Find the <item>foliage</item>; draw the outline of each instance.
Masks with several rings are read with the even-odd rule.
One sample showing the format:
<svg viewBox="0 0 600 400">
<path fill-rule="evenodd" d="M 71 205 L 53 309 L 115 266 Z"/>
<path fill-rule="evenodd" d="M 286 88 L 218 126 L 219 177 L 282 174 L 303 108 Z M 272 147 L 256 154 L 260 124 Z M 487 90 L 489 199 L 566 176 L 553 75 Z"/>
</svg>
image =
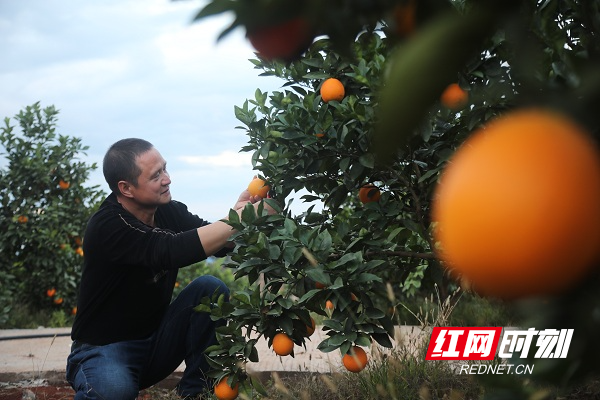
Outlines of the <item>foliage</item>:
<svg viewBox="0 0 600 400">
<path fill-rule="evenodd" d="M 283 79 L 282 89 L 269 94 L 257 89 L 253 98 L 234 109 L 250 142 L 241 150 L 253 152 L 253 165 L 267 180 L 283 211 L 273 217 L 247 209 L 239 220 L 232 214 L 230 224 L 240 232 L 235 235 L 236 252 L 227 263 L 238 277 L 247 276 L 251 284 L 262 280 L 263 285 L 234 293 L 230 304 L 207 301 L 197 309 L 230 321 L 219 333 L 219 343 L 208 352 L 216 376 L 232 373 L 244 380 L 243 361 L 258 359 L 249 331 L 271 338 L 278 329 L 291 335 L 298 345 L 303 344 L 302 328 L 311 313 L 321 314 L 328 337 L 318 346 L 322 351 L 347 350 L 350 345 L 387 344 L 390 321 L 386 311 L 408 297 L 429 293 L 437 282 L 444 299 L 455 289 L 435 257 L 436 243 L 431 239 L 430 201 L 441 169 L 471 131 L 497 115 L 513 108 L 532 105 L 556 108 L 576 118 L 598 138 L 600 122 L 595 109 L 599 99 L 600 11 L 594 2 L 546 0 L 470 2 L 429 0 L 300 2 L 285 12 L 278 1 L 211 0 L 198 15 L 198 19 L 232 10 L 237 19 L 223 34 L 238 26 L 250 27 L 265 24 L 265 14 L 283 20 L 300 16 L 314 23 L 316 40 L 298 60 L 285 63 L 260 59 L 251 61 L 262 74 Z M 600 329 L 600 322 L 588 316 L 600 305 L 592 283 L 556 299 L 555 309 L 542 304 L 516 304 L 528 316 L 540 317 L 530 327 L 576 326 L 583 347 L 572 349 L 573 360 L 545 366 L 537 377 L 563 382 L 598 368 L 583 349 L 593 344 Z M 438 99 L 445 86 L 455 81 L 469 93 L 469 105 L 458 113 L 441 107 Z M 336 76 L 346 87 L 346 98 L 323 104 L 318 91 L 322 80 Z M 382 192 L 380 201 L 361 205 L 355 195 L 365 183 L 375 184 Z M 414 31 L 399 33 L 397 15 L 411 5 L 415 7 Z M 310 205 L 307 212 L 293 216 L 290 198 L 296 192 Z M 507 385 L 506 398 L 525 397 L 522 387 Z M 323 310 L 326 299 L 334 302 L 334 312 Z M 580 307 L 581 313 L 569 314 L 570 307 Z"/>
<path fill-rule="evenodd" d="M 247 279 L 241 278 L 239 279 L 235 279 L 232 270 L 224 267 L 223 266 L 224 259 L 211 257 L 204 261 L 186 267 L 179 270 L 176 286 L 173 293 L 173 298 L 177 297 L 183 288 L 186 286 L 199 276 L 208 275 L 214 276 L 224 282 L 230 290 L 234 291 L 249 287 Z"/>
<path fill-rule="evenodd" d="M 80 154 L 85 154 L 87 147 L 82 144 L 81 139 L 58 134 L 56 130 L 58 110 L 52 106 L 42 109 L 38 103 L 27 107 L 14 117 L 18 124 L 20 133 L 10 123 L 10 119 L 6 118 L 0 132 L 0 142 L 3 148 L 4 161 L 0 173 L 0 202 L 2 209 L 0 216 L 0 243 L 2 286 L 0 308 L 7 312 L 12 304 L 21 303 L 31 305 L 34 309 L 63 310 L 70 315 L 75 304 L 77 281 L 83 261 L 81 248 L 85 223 L 98 203 L 101 193 L 96 187 L 84 187 L 90 172 L 97 167 L 80 161 Z"/>
</svg>

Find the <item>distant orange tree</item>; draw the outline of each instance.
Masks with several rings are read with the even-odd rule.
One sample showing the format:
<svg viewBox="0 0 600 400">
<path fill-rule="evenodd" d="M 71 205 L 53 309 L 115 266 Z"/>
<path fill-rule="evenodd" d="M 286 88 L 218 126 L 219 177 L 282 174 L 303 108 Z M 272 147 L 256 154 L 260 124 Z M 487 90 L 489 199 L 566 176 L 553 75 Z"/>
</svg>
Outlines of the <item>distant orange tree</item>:
<svg viewBox="0 0 600 400">
<path fill-rule="evenodd" d="M 68 313 L 72 312 L 75 303 L 77 278 L 83 262 L 82 243 L 85 223 L 98 204 L 103 193 L 96 187 L 89 187 L 84 185 L 95 165 L 81 161 L 88 147 L 83 145 L 81 139 L 56 133 L 58 111 L 53 105 L 42 109 L 38 102 L 20 111 L 14 118 L 18 125 L 13 127 L 10 118 L 5 118 L 0 134 L 0 272 L 2 283 L 0 290 L 0 314 L 5 321 L 12 305 L 17 303 L 29 305 L 34 309 L 63 309 Z"/>
</svg>

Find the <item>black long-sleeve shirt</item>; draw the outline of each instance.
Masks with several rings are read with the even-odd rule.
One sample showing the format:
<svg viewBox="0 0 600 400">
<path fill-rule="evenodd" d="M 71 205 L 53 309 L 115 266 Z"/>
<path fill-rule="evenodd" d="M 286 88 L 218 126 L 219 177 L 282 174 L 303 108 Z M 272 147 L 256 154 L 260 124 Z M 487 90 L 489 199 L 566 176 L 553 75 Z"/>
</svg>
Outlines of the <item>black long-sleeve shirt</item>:
<svg viewBox="0 0 600 400">
<path fill-rule="evenodd" d="M 184 204 L 174 201 L 159 207 L 155 214 L 155 227 L 146 225 L 124 209 L 114 194 L 109 196 L 88 222 L 83 244 L 84 260 L 77 307 L 78 311 L 73 325 L 71 339 L 90 344 L 101 345 L 120 341 L 146 338 L 157 329 L 171 299 L 179 268 L 204 260 L 206 256 L 196 229 L 209 223 L 189 212 Z"/>
</svg>

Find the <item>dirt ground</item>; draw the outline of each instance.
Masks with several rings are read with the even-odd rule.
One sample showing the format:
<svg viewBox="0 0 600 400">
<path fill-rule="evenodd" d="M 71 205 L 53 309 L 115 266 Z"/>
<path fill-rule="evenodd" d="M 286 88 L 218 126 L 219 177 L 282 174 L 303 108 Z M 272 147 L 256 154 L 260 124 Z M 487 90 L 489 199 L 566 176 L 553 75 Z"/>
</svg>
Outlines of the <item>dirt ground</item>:
<svg viewBox="0 0 600 400">
<path fill-rule="evenodd" d="M 0 387 L 0 400 L 72 400 L 75 394 L 75 393 L 71 387 L 65 384 L 66 385 L 51 385 L 22 387 Z M 142 391 L 138 397 L 138 400 L 156 400 L 161 397 L 156 395 L 157 391 L 156 389 L 148 391 Z"/>
</svg>

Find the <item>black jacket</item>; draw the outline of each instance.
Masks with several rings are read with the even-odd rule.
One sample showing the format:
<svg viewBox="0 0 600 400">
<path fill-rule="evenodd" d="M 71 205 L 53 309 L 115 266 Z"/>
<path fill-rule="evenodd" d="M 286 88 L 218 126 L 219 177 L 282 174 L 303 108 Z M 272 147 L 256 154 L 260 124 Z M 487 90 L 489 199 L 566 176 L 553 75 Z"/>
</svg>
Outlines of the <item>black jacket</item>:
<svg viewBox="0 0 600 400">
<path fill-rule="evenodd" d="M 84 260 L 75 321 L 72 330 L 71 339 L 90 344 L 101 345 L 119 341 L 146 338 L 157 329 L 171 299 L 179 268 L 204 260 L 206 255 L 195 229 L 209 223 L 189 212 L 184 204 L 174 201 L 159 207 L 155 214 L 155 228 L 146 225 L 124 209 L 118 202 L 115 195 L 110 195 L 88 222 L 83 244 Z"/>
</svg>

